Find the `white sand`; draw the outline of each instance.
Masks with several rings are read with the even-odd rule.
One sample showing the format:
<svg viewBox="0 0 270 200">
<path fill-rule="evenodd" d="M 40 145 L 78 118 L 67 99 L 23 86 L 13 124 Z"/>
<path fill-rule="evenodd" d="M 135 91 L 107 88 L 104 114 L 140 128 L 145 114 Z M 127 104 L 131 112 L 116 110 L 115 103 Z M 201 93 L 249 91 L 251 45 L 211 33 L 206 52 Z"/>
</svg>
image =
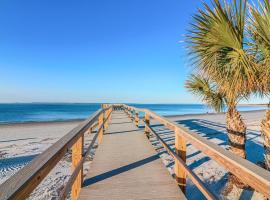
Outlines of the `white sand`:
<svg viewBox="0 0 270 200">
<path fill-rule="evenodd" d="M 69 131 L 73 128 L 79 124 L 79 122 L 64 122 L 62 123 L 35 123 L 12 125 L 1 125 L 0 128 L 0 184 L 4 182 L 8 178 L 32 160 L 35 156 L 39 154 L 45 150 L 63 136 Z M 61 188 L 68 179 L 70 175 L 70 163 L 66 161 L 66 159 L 61 161 L 51 173 L 33 193 L 30 199 L 52 199 L 58 195 L 58 191 L 56 187 Z"/>
<path fill-rule="evenodd" d="M 254 191 L 246 190 L 245 191 L 235 188 L 228 194 L 224 195 L 222 192 L 226 184 L 228 176 L 228 172 L 221 166 L 213 160 L 205 155 L 189 144 L 187 146 L 187 164 L 199 177 L 207 186 L 212 191 L 222 199 L 265 199 L 262 195 Z M 224 148 L 228 149 L 226 131 L 225 114 L 204 114 L 202 115 L 189 115 L 168 117 L 170 120 L 175 121 Z M 260 122 L 262 119 L 265 111 L 250 111 L 248 112 L 242 112 L 243 118 L 247 125 L 247 137 L 248 137 L 246 145 L 247 155 L 247 159 L 255 163 L 259 161 L 263 161 L 263 148 L 260 133 Z M 151 137 L 151 142 L 160 153 L 163 160 L 172 174 L 173 174 L 173 160 L 170 155 L 168 155 L 157 141 L 155 137 Z M 190 180 L 188 180 L 187 187 L 187 195 L 188 199 L 204 199 L 203 195 L 199 191 Z M 174 133 L 161 126 L 154 127 L 162 137 L 174 148 Z"/>
<path fill-rule="evenodd" d="M 28 163 L 37 155 L 42 152 L 73 128 L 80 122 L 63 122 L 59 123 L 37 123 L 13 125 L 0 125 L 0 184 Z M 187 127 L 210 140 L 218 144 L 223 148 L 227 148 L 227 139 L 225 125 L 225 114 L 206 114 L 204 115 L 196 115 L 174 116 L 169 118 Z M 216 193 L 220 194 L 227 180 L 227 171 L 215 162 L 204 155 L 190 145 L 188 145 L 187 152 L 187 162 L 190 168 L 194 170 L 199 177 L 205 182 L 210 189 Z M 70 155 L 66 156 L 34 192 L 29 199 L 52 199 L 56 198 L 59 192 L 70 176 Z M 243 116 L 248 126 L 248 139 L 247 143 L 248 155 L 248 159 L 255 163 L 263 160 L 263 148 L 261 142 L 260 131 L 260 122 L 265 111 L 243 112 Z M 242 191 L 235 188 L 228 196 L 220 195 L 222 199 L 263 199 L 261 195 L 252 191 Z M 173 160 L 161 147 L 153 136 L 150 140 L 160 154 L 168 168 L 172 172 Z M 187 192 L 188 199 L 203 199 L 203 196 L 189 180 Z M 174 142 L 173 133 L 161 126 L 154 127 L 169 144 Z M 84 165 L 89 167 L 89 162 Z M 85 167 L 86 171 L 89 168 Z"/>
</svg>

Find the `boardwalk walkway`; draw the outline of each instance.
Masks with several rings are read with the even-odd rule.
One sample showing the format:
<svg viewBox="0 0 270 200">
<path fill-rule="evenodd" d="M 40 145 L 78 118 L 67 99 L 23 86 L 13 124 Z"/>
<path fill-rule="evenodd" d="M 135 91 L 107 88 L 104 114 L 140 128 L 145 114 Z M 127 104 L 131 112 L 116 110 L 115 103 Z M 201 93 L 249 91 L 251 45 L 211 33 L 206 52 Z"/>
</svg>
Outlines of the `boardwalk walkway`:
<svg viewBox="0 0 270 200">
<path fill-rule="evenodd" d="M 72 160 L 71 175 L 64 187 L 59 192 L 59 199 L 63 200 L 71 197 L 72 200 L 82 199 L 107 200 L 163 200 L 186 199 L 182 192 L 187 190 L 185 185 L 187 178 L 201 191 L 205 198 L 211 200 L 220 199 L 216 192 L 208 189 L 206 185 L 186 163 L 186 150 L 187 144 L 191 145 L 215 161 L 246 184 L 270 200 L 270 172 L 248 161 L 213 143 L 206 138 L 161 116 L 150 110 L 130 106 L 123 104 L 104 104 L 100 109 L 52 145 L 6 181 L 0 185 L 0 199 L 7 200 L 11 199 L 18 200 L 27 199 L 30 195 L 48 175 L 51 171 L 65 156 L 67 152 L 71 152 L 72 156 Z M 144 130 L 136 127 L 126 113 L 134 118 L 138 121 L 139 114 L 144 116 L 144 124 L 148 130 L 157 137 L 164 148 L 172 157 L 175 162 L 174 167 L 177 183 L 171 176 L 154 149 L 144 134 Z M 175 149 L 172 149 L 156 131 L 152 126 L 157 122 L 174 132 L 174 143 Z M 84 179 L 84 183 L 82 185 L 82 167 L 97 142 L 99 143 L 93 162 L 91 163 L 89 172 Z M 86 143 L 85 135 L 92 132 L 92 130 L 98 130 L 93 135 L 91 143 Z M 105 135 L 103 135 L 103 126 L 106 128 Z M 108 127 L 108 123 L 111 116 L 112 120 Z M 188 193 L 195 191 L 189 189 Z M 181 190 L 177 187 L 181 185 Z"/>
<path fill-rule="evenodd" d="M 97 150 L 89 171 L 85 178 L 84 184 L 79 197 L 80 200 L 91 199 L 99 200 L 102 199 L 106 200 L 121 199 L 125 200 L 132 199 L 145 199 L 143 200 L 151 199 L 164 200 L 185 199 L 182 193 L 162 162 L 154 149 L 146 138 L 143 131 L 136 127 L 134 123 L 127 116 L 123 111 L 114 111 L 112 115 L 112 121 L 104 136 L 101 144 Z"/>
</svg>

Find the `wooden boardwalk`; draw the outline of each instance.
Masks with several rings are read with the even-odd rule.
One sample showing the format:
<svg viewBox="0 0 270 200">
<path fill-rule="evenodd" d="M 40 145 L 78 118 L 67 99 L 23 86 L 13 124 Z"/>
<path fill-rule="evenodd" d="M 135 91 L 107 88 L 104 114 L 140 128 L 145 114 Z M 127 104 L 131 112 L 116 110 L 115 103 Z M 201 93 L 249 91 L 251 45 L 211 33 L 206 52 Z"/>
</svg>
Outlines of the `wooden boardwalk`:
<svg viewBox="0 0 270 200">
<path fill-rule="evenodd" d="M 220 199 L 216 192 L 218 191 L 211 191 L 206 185 L 186 163 L 186 147 L 188 143 L 196 148 L 203 153 L 208 156 L 237 177 L 243 182 L 262 194 L 270 200 L 270 172 L 250 162 L 211 142 L 205 138 L 190 130 L 150 110 L 128 106 L 123 104 L 105 104 L 98 110 L 79 125 L 73 129 L 11 177 L 0 186 L 0 200 L 20 200 L 27 199 L 33 191 L 59 162 L 67 155 L 67 152 L 71 152 L 71 175 L 64 187 L 59 192 L 59 200 L 70 199 L 75 200 L 80 199 L 84 200 L 89 199 L 98 200 L 102 199 L 115 200 L 120 200 L 155 199 L 160 200 L 185 199 L 186 185 L 187 178 L 201 191 L 205 198 L 211 200 Z M 176 182 L 171 176 L 145 135 L 150 133 L 154 134 L 165 149 L 174 160 L 174 169 Z M 152 127 L 154 121 L 174 132 L 175 142 L 175 149 L 172 149 L 156 131 Z M 99 144 L 88 174 L 82 179 L 83 165 L 94 147 L 97 143 Z M 96 130 L 90 143 L 85 143 L 85 135 L 92 132 Z M 131 121 L 130 117 L 135 118 L 136 122 L 140 122 L 145 126 L 145 130 L 136 127 L 135 123 Z M 144 119 L 139 119 L 139 115 L 144 115 Z"/>
<path fill-rule="evenodd" d="M 113 111 L 112 116 L 112 121 L 108 129 L 103 137 L 103 140 L 96 152 L 93 162 L 91 164 L 89 172 L 85 177 L 83 186 L 80 193 L 79 199 L 93 199 L 97 200 L 104 199 L 121 199 L 125 200 L 132 199 L 157 199 L 164 200 L 185 199 L 183 194 L 161 160 L 152 146 L 145 136 L 143 131 L 136 127 L 134 123 L 123 111 Z"/>
</svg>

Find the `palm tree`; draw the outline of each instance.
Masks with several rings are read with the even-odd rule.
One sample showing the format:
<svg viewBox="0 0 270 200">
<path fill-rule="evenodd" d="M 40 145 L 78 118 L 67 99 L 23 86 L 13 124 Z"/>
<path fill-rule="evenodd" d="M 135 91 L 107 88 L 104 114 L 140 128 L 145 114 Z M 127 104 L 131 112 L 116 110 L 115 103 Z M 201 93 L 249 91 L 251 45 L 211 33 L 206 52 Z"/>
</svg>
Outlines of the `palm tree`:
<svg viewBox="0 0 270 200">
<path fill-rule="evenodd" d="M 251 45 L 251 51 L 256 61 L 256 63 L 259 67 L 259 73 L 258 77 L 260 81 L 258 84 L 257 90 L 261 96 L 268 96 L 269 98 L 270 92 L 270 27 L 270 4 L 269 0 L 263 0 L 263 4 L 261 1 L 258 1 L 258 8 L 255 6 L 250 6 L 250 12 L 248 28 L 248 32 L 251 38 L 250 47 Z M 262 130 L 261 130 L 265 151 L 265 160 L 266 168 L 270 171 L 270 102 L 264 118 L 262 121 L 261 126 Z"/>
<path fill-rule="evenodd" d="M 229 3 L 221 3 L 220 0 L 213 0 L 211 7 L 204 2 L 204 10 L 199 9 L 197 14 L 193 17 L 194 21 L 188 34 L 186 37 L 186 41 L 193 63 L 199 74 L 201 74 L 215 84 L 218 91 L 224 96 L 228 108 L 226 118 L 227 128 L 230 150 L 237 155 L 243 158 L 246 158 L 245 148 L 246 136 L 246 126 L 240 114 L 236 108 L 237 103 L 244 97 L 246 97 L 254 90 L 257 72 L 256 65 L 253 65 L 251 56 L 247 53 L 244 34 L 247 4 L 246 0 L 233 0 Z"/>
<path fill-rule="evenodd" d="M 217 112 L 220 112 L 224 110 L 225 102 L 224 95 L 220 93 L 217 89 L 216 85 L 213 83 L 208 79 L 198 74 L 191 74 L 187 81 L 186 82 L 186 87 L 189 91 L 195 95 L 200 97 L 202 101 L 206 103 L 208 106 Z"/>
</svg>

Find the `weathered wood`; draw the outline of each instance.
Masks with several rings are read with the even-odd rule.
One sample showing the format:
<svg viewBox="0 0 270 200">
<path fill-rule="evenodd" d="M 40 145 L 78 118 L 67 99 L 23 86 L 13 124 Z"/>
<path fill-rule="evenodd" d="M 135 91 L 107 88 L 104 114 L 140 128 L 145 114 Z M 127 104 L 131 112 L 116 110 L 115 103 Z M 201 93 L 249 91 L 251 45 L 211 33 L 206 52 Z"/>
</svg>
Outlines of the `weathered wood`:
<svg viewBox="0 0 270 200">
<path fill-rule="evenodd" d="M 80 172 L 82 167 L 83 167 L 83 163 L 84 161 L 85 160 L 81 159 L 78 164 L 76 168 L 74 170 L 66 185 L 65 185 L 63 190 L 61 192 L 59 196 L 59 200 L 65 200 L 68 196 L 68 195 L 72 188 L 73 184 L 75 181 Z"/>
<path fill-rule="evenodd" d="M 138 112 L 136 112 L 136 116 L 135 121 L 137 128 L 139 125 L 139 116 Z"/>
<path fill-rule="evenodd" d="M 98 136 L 99 134 L 98 139 L 98 143 L 99 145 L 102 141 L 103 136 L 104 132 L 104 115 L 102 112 L 99 117 L 99 121 L 98 119 L 99 125 L 99 127 Z"/>
<path fill-rule="evenodd" d="M 114 199 L 121 200 L 132 199 L 141 200 L 158 199 L 166 200 L 177 199 L 184 200 L 185 198 L 183 194 L 175 182 L 172 178 L 151 144 L 146 139 L 142 130 L 136 127 L 126 115 L 121 111 L 117 111 L 113 113 L 112 123 L 103 138 L 103 142 L 96 151 L 94 158 L 89 171 L 85 178 L 84 186 L 81 191 L 79 199 L 84 200 L 92 199 L 97 200 L 103 200 Z"/>
<path fill-rule="evenodd" d="M 111 106 L 110 110 L 109 119 L 109 123 L 111 123 L 112 119 L 112 115 L 113 109 Z"/>
<path fill-rule="evenodd" d="M 108 110 L 104 112 L 104 119 L 105 123 L 104 124 L 104 130 L 107 130 L 109 125 L 109 120 L 107 120 L 105 121 L 105 119 L 107 119 L 109 116 L 109 110 Z"/>
<path fill-rule="evenodd" d="M 145 113 L 145 122 L 149 127 L 150 125 L 150 115 L 147 113 Z M 145 128 L 145 134 L 149 139 L 149 136 L 150 132 L 148 127 L 146 125 Z"/>
<path fill-rule="evenodd" d="M 72 149 L 72 171 L 74 171 L 78 165 L 79 163 L 82 159 L 82 152 L 83 138 L 82 136 L 73 144 Z M 73 200 L 77 200 L 79 195 L 82 183 L 82 180 L 81 180 L 83 176 L 82 173 L 83 173 L 82 168 L 79 171 L 79 172 L 72 185 L 71 194 L 71 199 Z"/>
<path fill-rule="evenodd" d="M 184 163 L 186 160 L 186 143 L 183 138 L 184 137 L 181 137 L 179 133 L 180 131 L 177 127 L 175 130 L 175 145 L 176 153 L 182 160 Z M 176 161 L 175 162 L 175 167 L 174 165 L 175 175 L 177 177 L 175 177 L 178 184 L 184 194 L 186 193 L 186 173 L 184 168 Z"/>
<path fill-rule="evenodd" d="M 27 198 L 29 195 L 39 184 L 61 159 L 72 145 L 76 142 L 78 138 L 92 126 L 95 122 L 102 110 L 98 110 L 98 111 L 94 113 L 91 117 L 72 130 L 66 135 L 59 140 L 45 151 L 35 158 L 31 162 L 2 184 L 0 186 L 0 200 L 13 199 L 19 199 L 21 200 Z"/>
<path fill-rule="evenodd" d="M 176 152 L 171 151 L 168 145 L 160 138 L 163 145 L 174 158 L 176 165 L 176 169 L 180 170 L 175 172 L 178 177 L 184 177 L 187 175 L 208 199 L 215 199 L 213 195 L 206 189 L 204 185 L 186 165 L 184 154 L 182 154 L 185 150 L 185 141 L 189 143 L 219 163 L 230 172 L 252 187 L 259 192 L 270 198 L 270 173 L 267 171 L 244 159 L 240 158 L 228 151 L 211 142 L 197 134 L 165 118 L 160 116 L 153 112 L 145 109 L 139 109 L 128 106 L 120 105 L 119 108 L 122 109 L 134 119 L 134 109 L 137 112 L 144 112 L 146 125 L 145 129 L 145 133 L 153 132 L 150 126 L 150 118 L 153 118 L 163 124 L 170 129 L 175 131 L 176 137 Z M 105 123 L 109 123 L 112 107 L 108 107 L 108 105 L 103 105 L 105 110 L 98 110 L 93 116 L 71 131 L 57 142 L 36 158 L 25 167 L 0 186 L 0 199 L 25 199 L 36 187 L 59 161 L 71 147 L 74 148 L 80 141 L 80 147 L 81 151 L 80 155 L 82 155 L 82 148 L 83 140 L 82 136 L 86 132 L 95 124 L 96 120 L 101 118 L 101 112 L 108 111 L 99 125 L 98 132 L 94 137 L 83 158 L 79 158 L 75 156 L 72 158 L 74 162 L 72 175 L 65 188 L 65 192 L 62 192 L 63 196 L 67 196 L 67 191 L 73 186 L 80 190 L 82 178 L 82 164 L 85 159 L 85 155 L 89 153 L 94 144 L 95 141 L 98 137 L 100 145 L 103 135 Z M 74 150 L 74 154 L 79 155 L 78 151 Z M 78 193 L 74 192 L 74 199 Z M 137 121 L 137 115 L 134 121 Z M 111 134 L 115 136 L 119 134 Z M 180 183 L 184 186 L 184 182 Z"/>
<path fill-rule="evenodd" d="M 202 137 L 197 134 L 192 132 L 188 130 L 183 127 L 180 134 L 196 148 L 203 152 L 205 154 L 213 159 L 220 164 L 226 169 L 240 179 L 245 183 L 249 185 L 253 188 L 267 197 L 270 198 L 270 172 L 269 172 L 262 168 L 224 149 Z"/>
<path fill-rule="evenodd" d="M 83 160 L 84 152 L 84 134 L 82 134 L 81 139 L 82 140 L 81 143 L 81 148 L 80 146 L 81 149 L 80 154 L 81 152 L 81 157 L 80 155 L 81 159 L 78 161 L 78 165 L 80 161 Z M 83 176 L 84 178 L 83 171 L 83 163 L 81 167 L 81 173 L 80 171 L 81 176 L 81 180 L 80 187 L 82 186 L 83 182 Z"/>
<path fill-rule="evenodd" d="M 89 128 L 88 134 L 94 133 L 93 132 L 94 130 L 97 126 L 98 128 L 98 122 L 96 123 Z"/>
<path fill-rule="evenodd" d="M 243 159 L 211 142 L 199 135 L 193 132 L 188 129 L 177 124 L 165 118 L 160 116 L 153 112 L 146 109 L 145 108 L 144 112 L 149 114 L 153 118 L 163 124 L 171 130 L 175 130 L 177 128 L 181 129 L 179 135 L 185 139 L 185 140 L 193 145 L 199 150 L 216 161 L 233 174 L 250 186 L 270 199 L 270 172 L 252 163 L 247 160 Z M 142 110 L 134 108 L 138 111 Z"/>
<path fill-rule="evenodd" d="M 175 164 L 177 163 L 178 165 L 182 167 L 185 172 L 191 180 L 204 195 L 207 199 L 211 200 L 218 199 L 218 197 L 208 189 L 195 173 L 191 170 L 190 170 L 186 164 L 187 163 L 180 158 L 169 146 L 151 127 L 146 124 L 146 125 L 149 129 L 157 138 L 170 155 L 174 158 L 175 162 Z M 178 183 L 176 179 L 177 185 Z"/>
</svg>

